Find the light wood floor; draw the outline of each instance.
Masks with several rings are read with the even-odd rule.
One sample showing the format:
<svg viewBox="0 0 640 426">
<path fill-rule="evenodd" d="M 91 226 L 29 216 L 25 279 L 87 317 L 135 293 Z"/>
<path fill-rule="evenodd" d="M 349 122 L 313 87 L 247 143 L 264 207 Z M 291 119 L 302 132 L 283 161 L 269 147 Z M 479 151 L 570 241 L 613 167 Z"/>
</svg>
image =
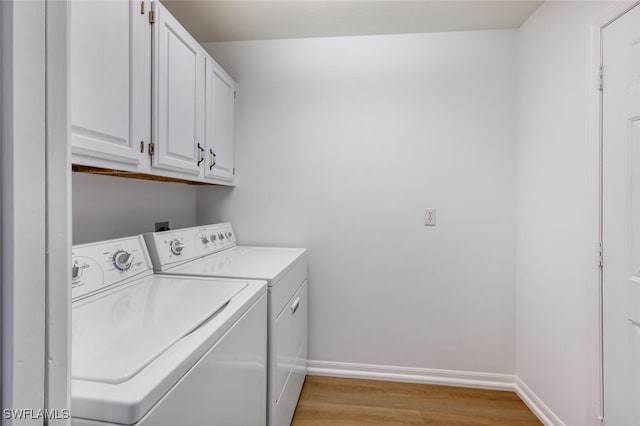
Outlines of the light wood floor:
<svg viewBox="0 0 640 426">
<path fill-rule="evenodd" d="M 345 379 L 315 376 L 307 376 L 291 426 L 356 425 L 465 425 L 471 426 L 504 425 L 541 425 L 535 416 L 515 393 L 506 391 L 495 391 L 442 386 L 363 380 Z"/>
</svg>

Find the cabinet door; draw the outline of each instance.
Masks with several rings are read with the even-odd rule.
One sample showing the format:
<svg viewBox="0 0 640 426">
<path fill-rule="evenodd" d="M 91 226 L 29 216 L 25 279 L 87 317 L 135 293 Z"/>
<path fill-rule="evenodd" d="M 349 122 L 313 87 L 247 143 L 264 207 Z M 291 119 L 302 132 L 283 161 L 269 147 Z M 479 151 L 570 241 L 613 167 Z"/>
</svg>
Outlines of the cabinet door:
<svg viewBox="0 0 640 426">
<path fill-rule="evenodd" d="M 141 142 L 146 144 L 150 137 L 150 80 L 151 66 L 150 47 L 151 29 L 147 14 L 142 11 L 140 1 L 117 0 L 103 1 L 70 1 L 70 96 L 71 146 L 75 163 L 94 165 L 97 160 L 101 166 L 131 170 L 139 170 L 149 166 L 146 156 L 141 150 Z"/>
<path fill-rule="evenodd" d="M 205 175 L 207 177 L 232 181 L 234 176 L 234 116 L 235 94 L 235 83 L 216 62 L 207 56 L 206 63 L 206 96 L 205 119 L 206 142 L 207 156 Z"/>
<path fill-rule="evenodd" d="M 176 19 L 159 3 L 155 3 L 156 11 L 156 23 L 153 35 L 154 63 L 154 91 L 153 138 L 155 145 L 155 153 L 153 159 L 153 166 L 194 176 L 200 174 L 204 166 L 203 162 L 205 152 L 204 145 L 204 50 Z"/>
</svg>

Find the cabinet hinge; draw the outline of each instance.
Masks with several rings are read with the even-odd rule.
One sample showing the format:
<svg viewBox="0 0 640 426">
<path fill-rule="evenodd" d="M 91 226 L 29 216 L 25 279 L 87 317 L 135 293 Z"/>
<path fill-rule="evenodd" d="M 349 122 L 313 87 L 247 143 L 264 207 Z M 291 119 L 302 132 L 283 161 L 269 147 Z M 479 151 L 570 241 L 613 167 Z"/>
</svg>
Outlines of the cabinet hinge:
<svg viewBox="0 0 640 426">
<path fill-rule="evenodd" d="M 235 166 L 233 169 L 233 174 L 235 177 L 236 171 Z"/>
<path fill-rule="evenodd" d="M 155 146 L 153 142 L 150 142 L 148 148 L 148 154 L 151 156 L 153 156 L 155 152 Z"/>
<path fill-rule="evenodd" d="M 155 22 L 155 12 L 154 10 L 150 10 L 149 13 L 149 22 L 152 24 L 156 23 Z"/>
<path fill-rule="evenodd" d="M 599 267 L 603 268 L 603 246 L 602 242 L 599 242 L 598 245 L 598 261 Z"/>
<path fill-rule="evenodd" d="M 145 144 L 144 141 L 140 141 L 140 152 L 143 153 L 144 153 Z"/>
<path fill-rule="evenodd" d="M 141 1 L 140 9 L 140 13 L 143 14 L 145 13 L 145 2 L 143 1 Z"/>
<path fill-rule="evenodd" d="M 234 91 L 234 99 L 236 99 L 236 91 Z"/>
<path fill-rule="evenodd" d="M 599 85 L 598 89 L 601 91 L 603 90 L 604 80 L 604 71 L 603 66 L 600 66 L 599 71 Z"/>
</svg>

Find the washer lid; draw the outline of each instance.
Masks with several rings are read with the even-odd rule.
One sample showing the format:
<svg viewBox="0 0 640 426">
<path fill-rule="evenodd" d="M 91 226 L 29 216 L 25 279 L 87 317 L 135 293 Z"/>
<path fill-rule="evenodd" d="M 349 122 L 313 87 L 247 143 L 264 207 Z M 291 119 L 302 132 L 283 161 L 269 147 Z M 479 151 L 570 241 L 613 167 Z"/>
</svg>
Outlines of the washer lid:
<svg viewBox="0 0 640 426">
<path fill-rule="evenodd" d="M 214 286 L 210 282 L 176 278 L 151 277 L 100 295 L 74 303 L 72 310 L 72 379 L 114 384 L 129 380 L 180 339 L 193 331 L 213 317 L 237 294 L 248 285 L 242 282 L 216 282 Z"/>
<path fill-rule="evenodd" d="M 165 273 L 199 276 L 216 276 L 236 278 L 259 279 L 270 280 L 270 285 L 280 277 L 300 258 L 305 254 L 306 250 L 301 248 L 260 247 L 237 246 L 232 248 L 189 262 L 166 271 Z"/>
</svg>

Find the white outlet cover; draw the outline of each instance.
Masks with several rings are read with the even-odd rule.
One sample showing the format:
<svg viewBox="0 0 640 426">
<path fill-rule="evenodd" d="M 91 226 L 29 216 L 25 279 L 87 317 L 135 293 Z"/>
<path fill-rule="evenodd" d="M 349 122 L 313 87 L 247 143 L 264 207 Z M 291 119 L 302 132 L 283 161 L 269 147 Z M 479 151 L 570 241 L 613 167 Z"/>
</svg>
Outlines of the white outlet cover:
<svg viewBox="0 0 640 426">
<path fill-rule="evenodd" d="M 424 225 L 427 226 L 435 226 L 436 224 L 436 209 L 434 208 L 427 208 L 426 210 L 425 208 L 424 221 Z"/>
</svg>

